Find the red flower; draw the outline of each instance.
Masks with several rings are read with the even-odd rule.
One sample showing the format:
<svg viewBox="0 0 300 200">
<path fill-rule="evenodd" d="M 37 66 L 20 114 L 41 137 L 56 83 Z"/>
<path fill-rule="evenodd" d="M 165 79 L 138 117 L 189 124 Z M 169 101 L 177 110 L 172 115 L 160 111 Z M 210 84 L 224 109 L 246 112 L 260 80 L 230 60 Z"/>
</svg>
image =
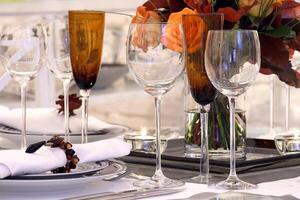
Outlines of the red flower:
<svg viewBox="0 0 300 200">
<path fill-rule="evenodd" d="M 300 5 L 299 3 L 292 0 L 286 0 L 286 2 L 285 0 L 280 8 L 281 10 L 281 17 L 283 18 L 296 19 L 300 20 Z"/>
<path fill-rule="evenodd" d="M 224 15 L 224 19 L 230 22 L 235 22 L 239 21 L 240 17 L 241 19 L 241 14 L 237 11 L 230 7 L 226 7 L 224 8 L 219 8 L 217 12 L 218 13 L 223 13 Z"/>
<path fill-rule="evenodd" d="M 194 9 L 199 13 L 211 13 L 212 11 L 212 7 L 211 3 L 210 3 L 206 0 L 184 0 L 184 1 L 190 8 Z"/>
</svg>

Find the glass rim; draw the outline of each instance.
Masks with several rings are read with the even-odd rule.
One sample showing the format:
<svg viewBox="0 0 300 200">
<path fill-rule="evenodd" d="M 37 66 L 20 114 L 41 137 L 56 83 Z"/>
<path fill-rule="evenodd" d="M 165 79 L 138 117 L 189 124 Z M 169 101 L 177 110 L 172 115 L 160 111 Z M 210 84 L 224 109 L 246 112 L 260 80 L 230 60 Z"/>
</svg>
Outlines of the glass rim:
<svg viewBox="0 0 300 200">
<path fill-rule="evenodd" d="M 218 33 L 225 32 L 253 32 L 258 33 L 257 30 L 245 29 L 224 29 L 226 30 L 222 29 L 224 30 L 210 30 L 207 32 L 214 32 Z"/>
<path fill-rule="evenodd" d="M 104 11 L 88 10 L 69 10 L 67 15 L 69 23 L 75 23 L 79 22 L 79 23 L 83 21 L 98 21 L 100 19 L 104 21 L 105 17 L 105 13 Z M 86 17 L 83 17 L 84 16 Z"/>
<path fill-rule="evenodd" d="M 147 25 L 151 24 L 151 25 L 155 24 L 159 25 L 157 24 L 165 24 L 168 25 L 166 24 L 171 25 L 182 25 L 182 23 L 177 23 L 163 22 L 147 22 L 139 23 L 133 22 L 129 24 L 132 25 Z"/>
<path fill-rule="evenodd" d="M 224 18 L 224 14 L 222 13 L 200 13 L 198 14 L 183 14 L 182 17 L 193 16 L 211 16 L 209 15 L 218 16 L 223 16 Z"/>
<path fill-rule="evenodd" d="M 105 11 L 90 10 L 68 10 L 68 13 L 74 13 L 81 14 L 86 13 L 91 14 L 95 13 L 96 14 L 105 14 Z"/>
</svg>

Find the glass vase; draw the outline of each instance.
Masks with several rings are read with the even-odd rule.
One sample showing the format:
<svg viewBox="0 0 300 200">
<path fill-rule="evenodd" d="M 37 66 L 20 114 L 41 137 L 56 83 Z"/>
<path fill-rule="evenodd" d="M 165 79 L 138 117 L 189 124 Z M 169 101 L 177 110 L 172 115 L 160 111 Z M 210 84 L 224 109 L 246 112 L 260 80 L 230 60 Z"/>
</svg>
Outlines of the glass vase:
<svg viewBox="0 0 300 200">
<path fill-rule="evenodd" d="M 229 117 L 229 111 L 228 100 L 223 94 L 218 93 L 214 101 L 211 105 L 211 108 L 208 115 L 208 139 L 209 157 L 212 159 L 229 159 L 230 136 Z M 188 157 L 196 157 L 196 158 L 201 156 L 200 150 L 201 140 L 201 136 L 200 132 L 201 128 L 200 117 L 198 105 L 193 99 L 191 95 L 189 90 L 187 78 L 185 76 L 184 99 L 185 125 L 185 134 L 184 138 L 185 142 L 185 156 Z M 236 137 L 236 157 L 239 159 L 246 159 L 246 112 L 245 108 L 246 100 L 246 95 L 242 95 L 237 98 L 236 107 L 235 119 L 236 127 L 235 125 Z"/>
</svg>

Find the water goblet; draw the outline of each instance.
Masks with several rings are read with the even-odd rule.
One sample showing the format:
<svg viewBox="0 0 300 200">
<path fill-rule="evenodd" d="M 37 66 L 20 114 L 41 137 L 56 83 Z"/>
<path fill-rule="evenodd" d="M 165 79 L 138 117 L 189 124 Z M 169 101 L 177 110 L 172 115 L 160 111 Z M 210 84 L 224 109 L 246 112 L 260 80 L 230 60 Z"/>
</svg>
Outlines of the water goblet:
<svg viewBox="0 0 300 200">
<path fill-rule="evenodd" d="M 170 179 L 164 176 L 161 166 L 161 141 L 160 137 L 161 123 L 160 115 L 161 97 L 165 94 L 175 85 L 176 81 L 182 74 L 184 69 L 185 55 L 185 42 L 183 38 L 182 26 L 180 24 L 156 23 L 130 23 L 127 39 L 127 63 L 130 71 L 138 85 L 144 89 L 149 94 L 154 97 L 155 105 L 155 116 L 156 138 L 156 170 L 154 175 L 150 179 L 136 182 L 134 185 L 144 188 L 161 187 L 178 187 L 184 185 L 184 183 L 180 181 Z"/>
<path fill-rule="evenodd" d="M 193 98 L 200 106 L 200 111 L 199 109 L 200 117 L 201 131 L 200 135 L 201 139 L 200 153 L 201 151 L 200 162 L 200 174 L 197 176 L 192 178 L 192 180 L 202 183 L 208 183 L 209 173 L 209 166 L 208 143 L 208 113 L 210 109 L 210 104 L 214 99 L 216 95 L 216 90 L 210 81 L 206 73 L 204 60 L 205 44 L 208 30 L 221 30 L 223 27 L 223 14 L 214 14 L 210 13 L 210 14 L 183 15 L 182 19 L 185 36 L 186 46 L 187 44 L 186 69 L 190 90 Z"/>
<path fill-rule="evenodd" d="M 261 59 L 260 56 L 260 48 L 259 37 L 257 31 L 251 30 L 227 30 L 221 31 L 213 30 L 208 32 L 205 54 L 205 69 L 210 80 L 217 90 L 228 97 L 230 109 L 230 172 L 228 178 L 224 181 L 221 182 L 216 185 L 217 188 L 233 190 L 250 189 L 254 188 L 257 186 L 250 183 L 245 182 L 239 179 L 236 172 L 236 158 L 235 151 L 236 147 L 235 142 L 235 101 L 238 96 L 246 92 L 246 91 L 254 81 L 259 71 Z"/>
<path fill-rule="evenodd" d="M 43 32 L 43 26 L 34 24 L 26 24 L 19 26 L 8 26 L 3 30 L 0 41 L 0 61 L 2 65 L 11 76 L 15 80 L 19 83 L 21 90 L 21 113 L 22 117 L 21 140 L 21 149 L 25 149 L 27 145 L 26 142 L 26 89 L 29 81 L 36 77 L 40 69 L 45 63 L 45 40 Z"/>
<path fill-rule="evenodd" d="M 72 70 L 74 79 L 77 85 L 80 89 L 80 93 L 82 100 L 83 105 L 82 110 L 82 143 L 87 143 L 88 141 L 87 133 L 88 127 L 88 102 L 91 88 L 93 87 L 96 82 L 98 75 L 99 70 L 101 66 L 101 60 L 103 43 L 104 29 L 105 17 L 105 13 L 100 11 L 69 11 L 69 27 L 70 49 L 70 53 Z"/>
<path fill-rule="evenodd" d="M 47 57 L 48 63 L 47 65 L 49 69 L 58 79 L 62 81 L 63 85 L 64 97 L 64 126 L 65 140 L 70 141 L 69 116 L 69 89 L 70 83 L 73 77 L 72 72 L 70 56 L 69 42 L 68 23 L 66 16 L 55 16 L 55 18 L 49 21 L 48 25 L 45 31 L 47 42 Z"/>
</svg>

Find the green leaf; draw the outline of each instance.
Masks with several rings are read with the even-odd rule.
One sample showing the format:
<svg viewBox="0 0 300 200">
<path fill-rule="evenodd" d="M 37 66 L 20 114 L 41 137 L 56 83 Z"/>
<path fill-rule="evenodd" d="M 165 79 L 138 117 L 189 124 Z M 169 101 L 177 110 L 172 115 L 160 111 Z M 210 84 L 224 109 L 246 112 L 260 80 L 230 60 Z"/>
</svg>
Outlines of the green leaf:
<svg viewBox="0 0 300 200">
<path fill-rule="evenodd" d="M 292 38 L 296 37 L 296 33 L 291 27 L 284 25 L 282 26 L 281 26 L 273 30 L 270 30 L 262 32 L 261 33 L 272 37 L 275 38 Z"/>
<path fill-rule="evenodd" d="M 266 26 L 265 29 L 267 31 L 274 31 L 275 30 L 274 27 L 270 26 Z"/>
</svg>

